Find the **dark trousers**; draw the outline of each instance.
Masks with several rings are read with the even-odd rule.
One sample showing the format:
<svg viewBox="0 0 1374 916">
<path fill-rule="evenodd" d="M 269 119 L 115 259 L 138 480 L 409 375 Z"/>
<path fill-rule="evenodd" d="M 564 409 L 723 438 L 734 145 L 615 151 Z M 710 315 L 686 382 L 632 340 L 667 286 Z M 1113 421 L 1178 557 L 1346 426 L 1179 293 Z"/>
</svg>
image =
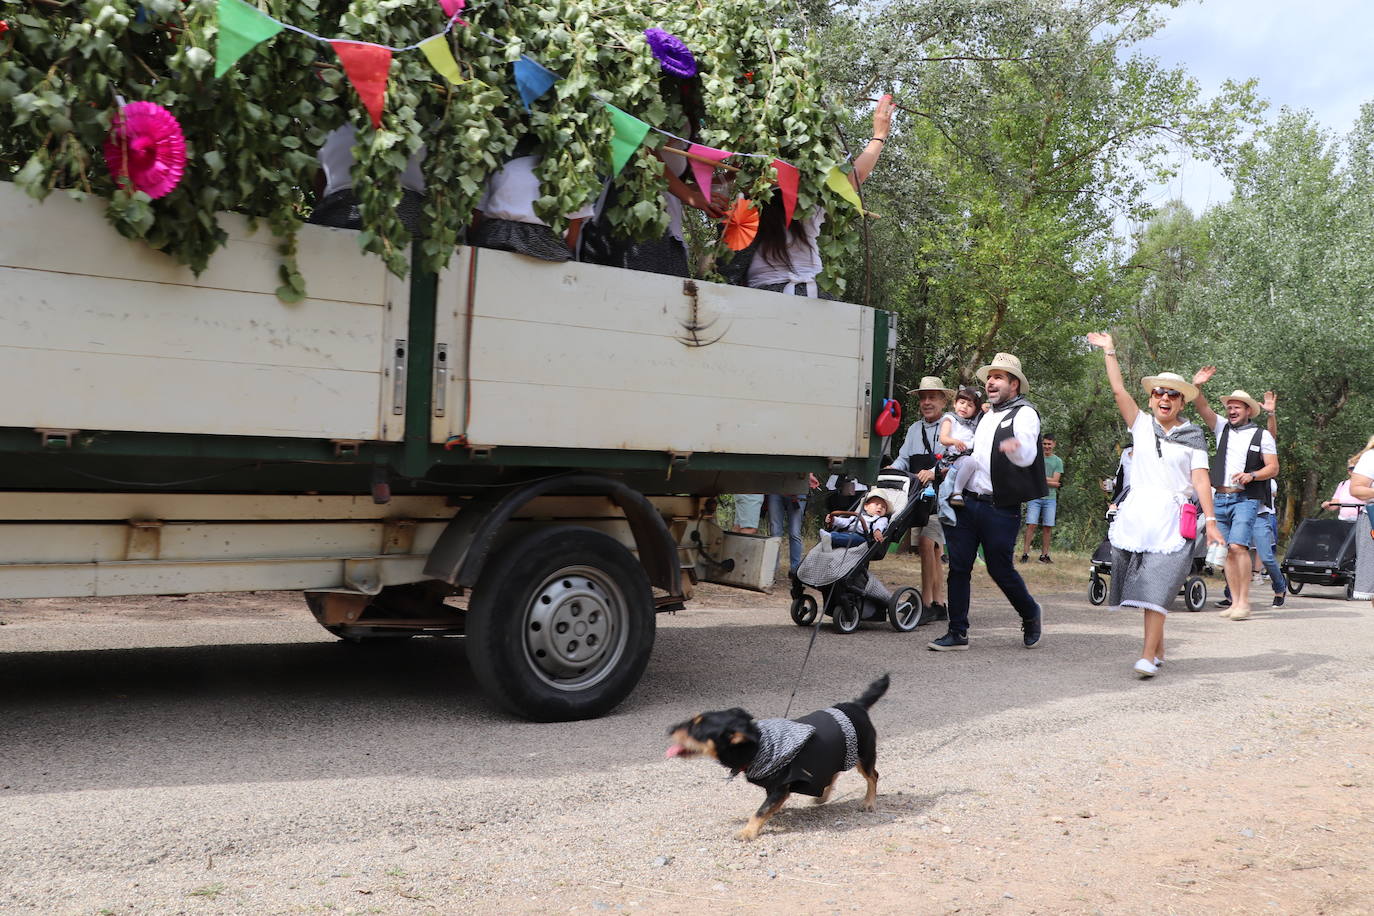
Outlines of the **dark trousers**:
<svg viewBox="0 0 1374 916">
<path fill-rule="evenodd" d="M 1013 556 L 1020 527 L 1020 507 L 1000 508 L 990 503 L 966 498 L 965 506 L 956 509 L 957 526 L 944 526 L 948 559 L 948 596 L 949 630 L 965 636 L 968 632 L 971 574 L 980 544 L 989 573 L 1022 619 L 1032 618 L 1041 610 L 1014 566 Z"/>
</svg>

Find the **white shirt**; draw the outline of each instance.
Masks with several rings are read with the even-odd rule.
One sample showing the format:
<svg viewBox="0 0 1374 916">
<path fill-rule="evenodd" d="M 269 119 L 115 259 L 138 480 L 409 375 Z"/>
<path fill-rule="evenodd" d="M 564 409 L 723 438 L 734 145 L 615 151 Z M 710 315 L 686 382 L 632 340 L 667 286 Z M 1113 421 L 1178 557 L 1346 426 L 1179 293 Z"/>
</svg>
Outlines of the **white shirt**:
<svg viewBox="0 0 1374 916">
<path fill-rule="evenodd" d="M 1028 405 L 1020 409 L 1012 408 L 1000 413 L 995 408 L 983 415 L 975 433 L 970 457 L 974 463 L 966 488 L 975 493 L 991 496 L 993 489 L 990 470 L 990 464 L 993 441 L 997 431 L 1009 422 L 1013 424 L 1012 431 L 1017 448 L 1008 455 L 1010 462 L 1019 467 L 1029 467 L 1041 452 L 1040 435 L 1040 418 L 1037 412 Z M 1014 419 L 1007 419 L 1014 409 Z"/>
<path fill-rule="evenodd" d="M 1262 455 L 1277 455 L 1276 442 L 1268 431 L 1257 426 L 1254 430 L 1243 431 L 1238 434 L 1234 431 L 1228 436 L 1229 444 L 1224 471 L 1225 486 L 1231 487 L 1238 486 L 1234 482 L 1236 475 L 1244 472 L 1248 451 L 1259 450 Z M 1228 424 L 1226 417 L 1218 415 L 1213 426 L 1213 431 L 1220 449 L 1221 436 Z"/>
<path fill-rule="evenodd" d="M 534 213 L 534 202 L 542 196 L 539 180 L 534 171 L 542 156 L 526 156 L 512 159 L 488 179 L 487 188 L 477 208 L 488 218 L 538 225 L 548 225 Z M 584 219 L 595 214 L 595 199 L 576 212 L 567 215 L 567 219 Z"/>
<path fill-rule="evenodd" d="M 1141 409 L 1132 425 L 1133 453 L 1129 474 L 1130 489 L 1109 529 L 1109 541 L 1116 547 L 1129 552 L 1171 553 L 1183 547 L 1186 541 L 1179 532 L 1180 508 L 1196 496 L 1191 477 L 1191 471 L 1210 467 L 1206 449 L 1190 448 L 1175 442 L 1159 440 L 1157 450 L 1153 414 Z"/>
<path fill-rule="evenodd" d="M 1360 475 L 1374 480 L 1374 450 L 1370 450 L 1361 455 L 1353 469 L 1352 474 Z M 1360 501 L 1350 496 L 1346 501 L 1353 502 L 1358 502 Z"/>
<path fill-rule="evenodd" d="M 817 206 L 809 217 L 799 220 L 803 230 L 803 239 L 798 239 L 789 227 L 786 231 L 788 241 L 786 250 L 791 263 L 791 268 L 785 263 L 775 263 L 769 260 L 761 248 L 755 251 L 747 273 L 747 285 L 754 288 L 784 282 L 789 284 L 808 283 L 808 297 L 816 298 L 815 278 L 824 270 L 817 241 L 820 229 L 825 220 L 824 210 Z M 794 292 L 790 286 L 782 291 L 790 295 Z"/>
<path fill-rule="evenodd" d="M 955 439 L 962 443 L 967 451 L 974 441 L 976 426 L 979 421 L 978 415 L 968 419 L 963 418 L 952 412 L 946 412 L 941 419 L 941 426 L 946 419 L 951 421 L 950 437 Z"/>
<path fill-rule="evenodd" d="M 318 157 L 325 175 L 325 196 L 341 190 L 352 188 L 354 183 L 351 172 L 354 163 L 353 148 L 356 142 L 356 129 L 351 126 L 343 126 L 330 132 L 318 153 Z M 402 187 L 424 194 L 425 188 L 421 165 L 427 153 L 427 147 L 421 146 L 420 150 L 408 160 L 406 167 L 401 176 Z"/>
</svg>

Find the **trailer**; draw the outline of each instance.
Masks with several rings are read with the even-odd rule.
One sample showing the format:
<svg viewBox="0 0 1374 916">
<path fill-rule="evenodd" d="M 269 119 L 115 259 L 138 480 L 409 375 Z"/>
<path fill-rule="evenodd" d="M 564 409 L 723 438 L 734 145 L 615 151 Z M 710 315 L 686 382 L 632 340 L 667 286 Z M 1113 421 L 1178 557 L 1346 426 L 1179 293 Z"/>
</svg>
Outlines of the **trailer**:
<svg viewBox="0 0 1374 916">
<path fill-rule="evenodd" d="M 102 220 L 103 201 L 53 194 L 41 203 L 0 181 L 0 598 L 80 597 L 278 589 L 300 590 L 318 623 L 338 638 L 363 643 L 419 637 L 461 637 L 476 680 L 496 702 L 524 718 L 555 720 L 603 715 L 632 692 L 650 658 L 657 612 L 680 610 L 726 538 L 712 523 L 717 495 L 738 492 L 803 492 L 810 473 L 873 476 L 880 446 L 871 425 L 886 388 L 895 337 L 891 315 L 860 306 L 577 263 L 554 264 L 498 251 L 462 248 L 439 275 L 415 271 L 404 281 L 358 251 L 356 232 L 305 225 L 296 240 L 309 297 L 293 305 L 278 300 L 278 241 L 232 213 L 218 216 L 231 241 L 199 276 L 140 243 L 115 237 Z"/>
</svg>

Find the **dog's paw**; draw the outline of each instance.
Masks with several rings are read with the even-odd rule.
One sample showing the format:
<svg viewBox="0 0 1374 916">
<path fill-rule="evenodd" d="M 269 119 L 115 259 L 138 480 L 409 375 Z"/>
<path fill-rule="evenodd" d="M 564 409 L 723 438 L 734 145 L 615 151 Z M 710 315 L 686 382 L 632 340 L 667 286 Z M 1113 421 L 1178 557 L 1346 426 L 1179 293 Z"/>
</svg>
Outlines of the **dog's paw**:
<svg viewBox="0 0 1374 916">
<path fill-rule="evenodd" d="M 746 842 L 754 840 L 757 835 L 757 830 L 746 826 L 734 835 L 737 840 Z"/>
<path fill-rule="evenodd" d="M 876 801 L 869 800 L 871 801 L 865 801 L 862 805 L 862 809 L 867 812 L 872 812 L 876 811 Z"/>
</svg>

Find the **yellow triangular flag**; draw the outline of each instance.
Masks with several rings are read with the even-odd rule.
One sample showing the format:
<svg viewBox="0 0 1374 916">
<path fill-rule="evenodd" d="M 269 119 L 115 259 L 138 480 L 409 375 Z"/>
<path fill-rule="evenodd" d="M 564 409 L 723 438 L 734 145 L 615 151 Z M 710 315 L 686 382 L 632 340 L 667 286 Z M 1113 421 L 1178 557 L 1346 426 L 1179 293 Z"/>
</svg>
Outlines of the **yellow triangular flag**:
<svg viewBox="0 0 1374 916">
<path fill-rule="evenodd" d="M 424 54 L 433 68 L 453 85 L 458 85 L 466 81 L 462 76 L 444 34 L 437 34 L 421 42 L 418 47 Z"/>
<path fill-rule="evenodd" d="M 863 210 L 860 198 L 856 189 L 852 183 L 849 176 L 842 172 L 838 165 L 833 165 L 827 174 L 825 183 L 827 187 L 834 191 L 851 204 L 862 214 Z"/>
</svg>

